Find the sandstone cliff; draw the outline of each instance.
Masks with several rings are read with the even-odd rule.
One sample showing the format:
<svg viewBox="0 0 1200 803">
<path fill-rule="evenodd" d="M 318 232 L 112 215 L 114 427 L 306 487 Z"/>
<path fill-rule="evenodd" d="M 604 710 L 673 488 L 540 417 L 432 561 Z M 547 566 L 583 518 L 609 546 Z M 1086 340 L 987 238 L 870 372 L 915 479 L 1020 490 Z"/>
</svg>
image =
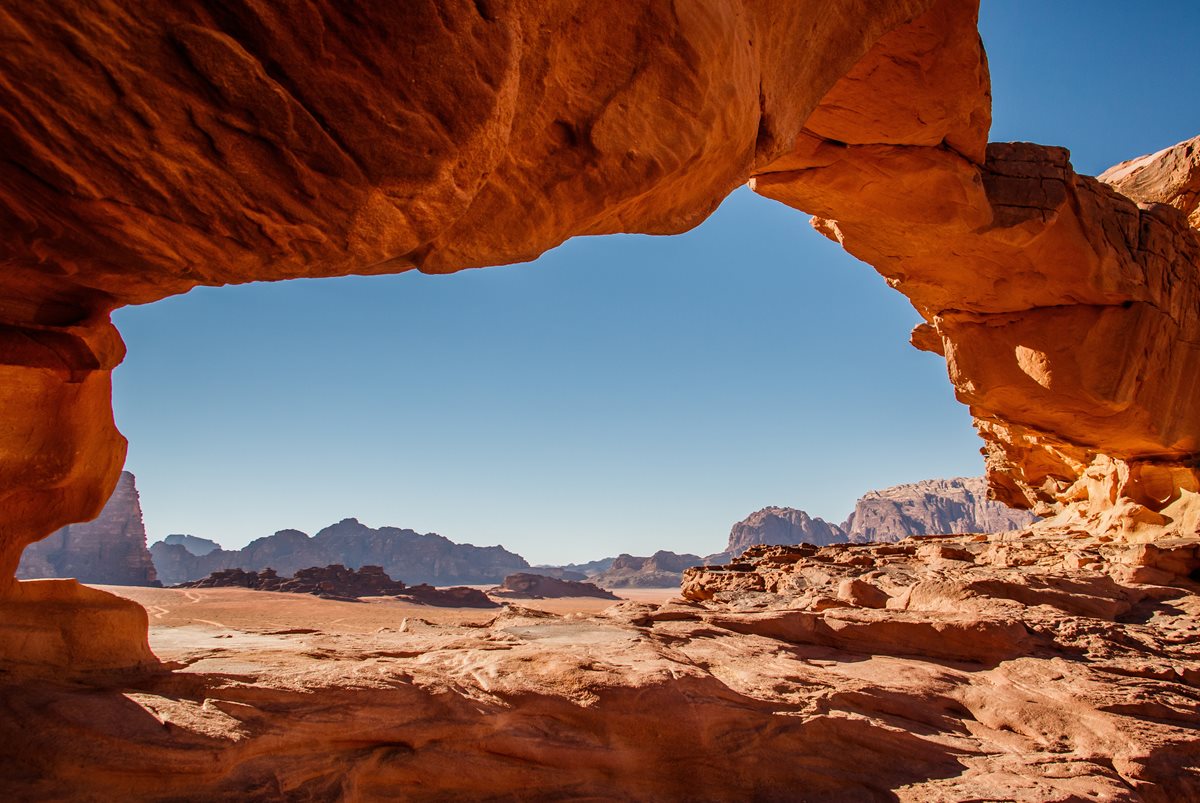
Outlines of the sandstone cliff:
<svg viewBox="0 0 1200 803">
<path fill-rule="evenodd" d="M 240 550 L 213 550 L 204 555 L 194 555 L 182 544 L 155 543 L 150 549 L 162 581 L 171 585 L 200 579 L 216 571 L 227 569 L 258 571 L 270 568 L 282 574 L 290 574 L 309 567 L 338 564 L 355 569 L 365 565 L 380 565 L 388 575 L 409 584 L 429 583 L 435 585 L 500 583 L 506 575 L 530 568 L 524 558 L 499 546 L 485 547 L 455 543 L 437 534 L 420 534 L 415 531 L 390 527 L 369 528 L 351 517 L 321 530 L 313 537 L 296 530 L 284 530 L 252 542 Z"/>
<path fill-rule="evenodd" d="M 988 499 L 986 481 L 983 477 L 927 480 L 866 493 L 856 502 L 854 510 L 842 527 L 848 540 L 855 543 L 897 541 L 909 535 L 1004 532 L 1030 526 L 1037 520 L 1031 513 Z"/>
<path fill-rule="evenodd" d="M 116 488 L 98 517 L 90 522 L 68 525 L 26 549 L 17 572 L 17 578 L 75 578 L 84 583 L 116 585 L 159 585 L 150 553 L 147 549 L 147 540 L 134 474 L 122 472 Z"/>
</svg>

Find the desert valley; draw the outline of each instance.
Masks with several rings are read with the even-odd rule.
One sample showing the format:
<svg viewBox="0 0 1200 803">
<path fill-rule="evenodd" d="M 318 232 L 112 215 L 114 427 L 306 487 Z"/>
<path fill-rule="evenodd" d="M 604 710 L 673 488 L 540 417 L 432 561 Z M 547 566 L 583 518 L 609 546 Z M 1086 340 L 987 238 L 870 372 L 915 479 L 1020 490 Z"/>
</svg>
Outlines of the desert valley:
<svg viewBox="0 0 1200 803">
<path fill-rule="evenodd" d="M 10 3 L 0 10 L 0 406 L 0 793 L 5 800 L 270 801 L 490 800 L 1200 802 L 1200 292 L 1200 136 L 1081 175 L 1064 143 L 992 142 L 993 82 L 973 0 L 759 3 L 730 0 L 597 5 L 509 0 L 273 4 L 104 0 L 94 3 Z M 284 528 L 247 541 L 204 530 L 150 532 L 113 409 L 113 373 L 126 354 L 112 314 L 205 287 L 417 271 L 431 276 L 531 260 L 573 238 L 610 234 L 682 234 L 745 185 L 876 271 L 919 315 L 910 344 L 943 364 L 982 444 L 982 476 L 923 479 L 867 490 L 834 521 L 785 505 L 743 511 L 684 542 L 643 540 L 633 554 L 596 542 L 586 561 L 552 564 L 465 532 L 417 532 L 406 523 L 343 518 L 311 532 Z M 456 426 L 490 402 L 483 385 L 451 413 Z M 237 403 L 284 409 L 268 381 Z M 471 496 L 467 471 L 434 478 Z M 896 387 L 871 398 L 876 410 L 901 406 Z M 846 441 L 864 466 L 885 456 Z M 359 414 L 350 402 L 328 422 Z"/>
</svg>

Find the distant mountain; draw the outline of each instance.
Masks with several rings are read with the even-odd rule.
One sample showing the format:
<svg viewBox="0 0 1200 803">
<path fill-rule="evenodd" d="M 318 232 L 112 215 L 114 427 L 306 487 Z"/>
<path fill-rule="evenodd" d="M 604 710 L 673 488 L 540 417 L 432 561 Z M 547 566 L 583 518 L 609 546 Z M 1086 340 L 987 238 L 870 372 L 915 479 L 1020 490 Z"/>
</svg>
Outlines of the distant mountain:
<svg viewBox="0 0 1200 803">
<path fill-rule="evenodd" d="M 193 535 L 183 534 L 171 534 L 162 540 L 167 544 L 177 544 L 182 546 L 193 555 L 202 556 L 221 548 L 218 543 L 209 539 L 201 538 Z"/>
<path fill-rule="evenodd" d="M 659 551 L 648 557 L 640 557 L 622 554 L 610 560 L 610 565 L 606 570 L 588 576 L 589 581 L 603 588 L 662 588 L 679 586 L 682 579 L 682 573 L 686 568 L 703 565 L 704 561 L 699 556 L 691 554 L 679 554 L 667 551 Z"/>
<path fill-rule="evenodd" d="M 159 586 L 154 565 L 146 546 L 146 533 L 134 474 L 126 471 L 121 474 L 114 492 L 97 518 L 90 522 L 68 525 L 25 549 L 15 577 L 22 579 L 74 577 L 83 583 L 140 586 Z"/>
<path fill-rule="evenodd" d="M 420 534 L 412 530 L 389 527 L 370 528 L 349 517 L 311 536 L 296 530 L 284 530 L 252 542 L 240 550 L 215 549 L 203 555 L 194 554 L 184 543 L 157 542 L 149 549 L 163 583 L 172 585 L 200 579 L 216 571 L 236 568 L 252 572 L 271 568 L 281 575 L 290 575 L 304 568 L 337 564 L 353 569 L 366 565 L 382 566 L 387 575 L 409 584 L 453 585 L 499 583 L 509 574 L 530 570 L 528 562 L 522 557 L 499 546 L 485 547 L 455 543 L 435 533 Z"/>
<path fill-rule="evenodd" d="M 739 555 L 748 547 L 757 544 L 771 545 L 809 543 L 820 546 L 847 541 L 847 536 L 842 527 L 819 518 L 810 517 L 805 511 L 790 508 L 768 507 L 751 514 L 744 520 L 733 525 L 726 549 L 728 553 Z"/>
<path fill-rule="evenodd" d="M 1038 518 L 1027 511 L 1014 509 L 987 498 L 987 486 L 984 477 L 971 478 L 933 479 L 869 492 L 860 497 L 848 519 L 840 525 L 832 524 L 794 508 L 767 507 L 754 513 L 732 527 L 725 552 L 710 556 L 705 561 L 710 563 L 729 562 L 754 544 L 787 544 L 809 543 L 821 546 L 836 543 L 894 542 L 911 535 L 944 534 L 974 532 L 1000 532 L 1029 526 Z"/>
<path fill-rule="evenodd" d="M 531 570 L 535 573 L 544 573 L 548 576 L 560 577 L 560 579 L 582 579 L 608 570 L 616 558 L 608 557 L 584 563 L 568 564 L 560 566 L 544 565 L 539 564 Z M 579 574 L 579 578 L 566 577 L 567 574 Z"/>
</svg>

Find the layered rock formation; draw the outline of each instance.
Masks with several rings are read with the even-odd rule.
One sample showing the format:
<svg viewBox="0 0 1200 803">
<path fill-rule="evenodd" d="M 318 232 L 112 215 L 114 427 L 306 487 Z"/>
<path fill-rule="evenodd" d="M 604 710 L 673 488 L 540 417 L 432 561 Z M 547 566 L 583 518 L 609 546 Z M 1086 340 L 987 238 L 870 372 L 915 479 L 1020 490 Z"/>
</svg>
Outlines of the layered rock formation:
<svg viewBox="0 0 1200 803">
<path fill-rule="evenodd" d="M 661 550 L 648 557 L 633 556 L 624 553 L 613 559 L 607 570 L 589 576 L 590 581 L 604 588 L 676 588 L 682 577 L 682 572 L 689 567 L 700 565 L 704 560 L 698 556 L 690 554 L 679 554 L 668 551 Z"/>
<path fill-rule="evenodd" d="M 972 533 L 993 533 L 1021 529 L 1034 523 L 1035 517 L 1027 511 L 1015 509 L 989 499 L 986 480 L 982 477 L 929 480 L 868 492 L 857 500 L 854 510 L 842 526 L 847 540 L 857 543 L 899 540 L 910 535 Z M 818 545 L 822 542 L 809 541 Z"/>
<path fill-rule="evenodd" d="M 516 573 L 505 578 L 501 584 L 487 592 L 493 596 L 519 598 L 593 597 L 617 600 L 617 596 L 592 583 L 559 579 L 543 575 L 524 573 Z"/>
<path fill-rule="evenodd" d="M 85 583 L 116 585 L 159 585 L 151 555 L 147 548 L 147 538 L 134 474 L 122 472 L 116 488 L 98 517 L 89 522 L 64 527 L 24 551 L 16 576 L 22 579 L 45 578 L 73 578 Z"/>
<path fill-rule="evenodd" d="M 195 555 L 183 544 L 155 543 L 150 550 L 163 582 L 172 585 L 199 579 L 217 571 L 228 569 L 258 571 L 270 568 L 287 575 L 309 567 L 338 564 L 353 568 L 378 564 L 390 575 L 408 583 L 426 583 L 435 585 L 499 583 L 506 575 L 529 568 L 526 559 L 499 546 L 485 547 L 456 543 L 435 533 L 421 534 L 411 530 L 388 527 L 372 529 L 349 517 L 311 536 L 296 530 L 284 530 L 252 542 L 240 550 L 215 549 L 203 555 Z"/>
</svg>

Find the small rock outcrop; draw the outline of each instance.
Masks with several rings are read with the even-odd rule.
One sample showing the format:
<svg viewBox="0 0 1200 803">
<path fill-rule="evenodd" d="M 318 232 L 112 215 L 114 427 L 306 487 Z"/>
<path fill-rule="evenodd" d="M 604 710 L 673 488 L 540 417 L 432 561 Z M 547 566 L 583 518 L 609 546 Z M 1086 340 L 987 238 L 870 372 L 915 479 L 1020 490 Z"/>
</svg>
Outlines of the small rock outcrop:
<svg viewBox="0 0 1200 803">
<path fill-rule="evenodd" d="M 502 583 L 488 592 L 491 596 L 518 598 L 544 598 L 593 597 L 617 600 L 617 596 L 593 583 L 559 579 L 545 575 L 526 573 L 516 573 L 506 577 Z"/>
<path fill-rule="evenodd" d="M 310 567 L 296 571 L 293 577 L 280 577 L 274 569 L 268 568 L 261 571 L 247 571 L 236 568 L 218 571 L 200 580 L 179 584 L 175 588 L 244 588 L 261 591 L 308 594 L 331 600 L 353 601 L 363 597 L 380 597 L 389 596 L 422 604 L 445 607 L 495 608 L 499 605 L 478 589 L 463 587 L 438 588 L 425 584 L 410 586 L 393 579 L 380 566 L 366 565 L 353 570 L 337 563 L 322 567 Z"/>
<path fill-rule="evenodd" d="M 466 608 L 498 608 L 500 604 L 491 599 L 487 594 L 476 588 L 461 586 L 439 588 L 426 584 L 419 584 L 410 587 L 395 595 L 398 599 L 402 599 L 421 604 L 439 607 Z"/>
<path fill-rule="evenodd" d="M 363 566 L 356 570 L 335 564 L 322 567 L 310 567 L 296 571 L 292 577 L 280 577 L 274 569 L 268 568 L 261 571 L 246 571 L 236 568 L 218 571 L 201 580 L 179 584 L 176 588 L 207 588 L 236 587 L 265 591 L 312 594 L 326 598 L 343 599 L 370 596 L 389 596 L 406 592 L 406 586 L 403 582 L 392 580 L 380 566 Z"/>
<path fill-rule="evenodd" d="M 590 581 L 604 588 L 664 588 L 677 587 L 686 568 L 703 564 L 703 558 L 692 554 L 681 554 L 661 550 L 648 557 L 633 556 L 628 554 L 622 554 L 613 559 L 608 569 L 589 577 Z"/>
<path fill-rule="evenodd" d="M 155 586 L 160 584 L 146 543 L 147 539 L 134 475 L 124 470 L 112 495 L 97 518 L 89 522 L 69 525 L 60 529 L 45 539 L 29 546 L 23 554 L 16 576 L 20 579 L 51 578 L 74 578 L 85 584 Z"/>
<path fill-rule="evenodd" d="M 390 527 L 370 528 L 350 517 L 311 536 L 297 530 L 284 530 L 252 542 L 240 550 L 217 549 L 198 556 L 181 543 L 156 542 L 150 549 L 163 583 L 177 584 L 199 579 L 219 570 L 236 568 L 248 571 L 259 571 L 270 567 L 286 575 L 308 567 L 340 564 L 349 567 L 380 564 L 389 575 L 411 583 L 426 583 L 439 586 L 496 583 L 511 573 L 528 569 L 530 565 L 524 558 L 499 546 L 483 547 L 456 543 L 435 533 L 421 534 L 412 530 Z"/>
<path fill-rule="evenodd" d="M 986 479 L 982 477 L 970 478 L 934 479 L 868 492 L 857 500 L 854 510 L 842 527 L 845 539 L 855 543 L 896 541 L 911 535 L 1001 532 L 1027 527 L 1037 520 L 1028 510 L 1019 510 L 989 499 Z"/>
</svg>

